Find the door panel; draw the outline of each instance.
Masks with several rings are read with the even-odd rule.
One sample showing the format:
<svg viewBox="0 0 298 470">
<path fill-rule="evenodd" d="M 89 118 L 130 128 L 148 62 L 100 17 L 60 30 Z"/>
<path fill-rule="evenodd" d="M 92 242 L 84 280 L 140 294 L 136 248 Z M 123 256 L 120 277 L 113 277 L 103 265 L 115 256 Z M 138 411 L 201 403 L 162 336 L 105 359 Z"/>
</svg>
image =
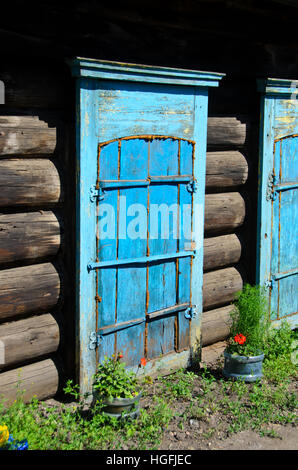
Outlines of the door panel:
<svg viewBox="0 0 298 470">
<path fill-rule="evenodd" d="M 136 369 L 144 355 L 148 361 L 145 374 L 159 370 L 187 366 L 199 353 L 202 304 L 204 201 L 207 125 L 208 86 L 218 86 L 222 74 L 102 61 L 82 58 L 71 60 L 72 73 L 77 79 L 77 200 L 76 265 L 77 363 L 81 393 L 92 390 L 92 378 L 99 360 L 118 351 L 123 353 L 125 364 Z M 169 226 L 169 237 L 163 237 L 161 227 L 152 225 L 151 215 L 153 202 L 159 205 L 186 204 L 188 217 L 172 228 L 173 216 L 170 212 Z M 194 207 L 200 216 L 195 226 L 192 219 Z M 182 229 L 184 238 L 177 239 L 174 233 Z M 163 231 L 169 222 L 163 220 Z"/>
<path fill-rule="evenodd" d="M 277 319 L 283 318 L 298 312 L 297 302 L 298 296 L 298 189 L 298 136 L 289 136 L 275 141 L 274 162 L 274 182 L 273 189 L 272 244 L 271 267 L 271 276 L 273 281 L 270 310 L 272 318 Z"/>
<path fill-rule="evenodd" d="M 288 271 L 298 266 L 298 252 L 295 241 L 297 241 L 298 213 L 298 191 L 297 190 L 289 190 L 280 194 L 280 214 L 279 218 L 280 224 L 279 263 L 279 271 Z"/>
<path fill-rule="evenodd" d="M 261 147 L 260 164 L 261 173 L 259 195 L 259 211 L 257 277 L 258 281 L 267 287 L 270 312 L 270 319 L 277 323 L 285 318 L 295 328 L 297 324 L 298 304 L 298 107 L 295 93 L 291 94 L 293 83 L 286 80 L 279 80 L 279 90 L 275 89 L 274 79 L 268 79 L 271 81 L 269 90 L 265 85 L 262 106 Z"/>
<path fill-rule="evenodd" d="M 185 318 L 185 311 L 191 304 L 191 254 L 185 253 L 185 257 L 179 258 L 174 254 L 189 249 L 192 224 L 192 193 L 188 185 L 193 179 L 193 165 L 194 143 L 177 138 L 162 136 L 134 137 L 117 138 L 117 142 L 99 143 L 98 177 L 96 185 L 104 189 L 104 202 L 98 202 L 97 209 L 99 216 L 97 255 L 99 262 L 106 262 L 108 266 L 97 270 L 97 323 L 101 336 L 102 346 L 99 352 L 98 360 L 102 360 L 105 355 L 120 352 L 124 355 L 124 361 L 129 365 L 135 364 L 137 358 L 145 355 L 149 360 L 176 350 L 180 350 L 189 347 L 189 319 Z M 103 209 L 104 205 L 110 204 L 115 215 L 111 218 L 117 228 L 115 239 L 103 236 L 102 218 L 107 216 Z M 112 164 L 110 173 L 101 171 L 108 155 Z M 185 209 L 186 217 L 179 213 L 179 207 Z M 116 267 L 110 267 L 109 262 L 116 263 Z M 155 258 L 150 262 L 146 261 L 149 256 Z M 135 228 L 130 234 L 130 227 Z M 181 176 L 181 167 L 184 172 Z"/>
</svg>

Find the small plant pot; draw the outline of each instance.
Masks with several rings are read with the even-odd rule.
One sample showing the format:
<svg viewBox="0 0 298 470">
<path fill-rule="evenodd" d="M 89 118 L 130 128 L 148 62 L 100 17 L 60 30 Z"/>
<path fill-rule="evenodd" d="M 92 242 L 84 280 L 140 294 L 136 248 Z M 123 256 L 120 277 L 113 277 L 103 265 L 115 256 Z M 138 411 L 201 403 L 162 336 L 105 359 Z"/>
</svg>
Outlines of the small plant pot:
<svg viewBox="0 0 298 470">
<path fill-rule="evenodd" d="M 133 398 L 111 398 L 113 399 L 105 398 L 101 401 L 103 406 L 102 412 L 104 415 L 117 418 L 130 419 L 134 419 L 139 416 L 140 410 L 140 403 L 141 392 Z M 96 392 L 94 392 L 94 398 L 98 398 Z"/>
<path fill-rule="evenodd" d="M 258 356 L 241 356 L 229 353 L 224 350 L 224 367 L 222 372 L 225 377 L 237 380 L 241 380 L 245 382 L 254 382 L 262 378 L 263 374 L 262 369 L 263 364 L 264 354 L 256 355 Z"/>
</svg>

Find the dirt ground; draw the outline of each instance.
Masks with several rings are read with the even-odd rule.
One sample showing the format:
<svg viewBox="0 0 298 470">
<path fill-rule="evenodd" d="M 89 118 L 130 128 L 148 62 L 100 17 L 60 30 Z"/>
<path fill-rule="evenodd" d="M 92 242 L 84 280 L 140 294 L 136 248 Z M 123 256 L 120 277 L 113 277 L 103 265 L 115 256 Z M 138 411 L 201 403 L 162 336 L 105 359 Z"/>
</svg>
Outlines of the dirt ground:
<svg viewBox="0 0 298 470">
<path fill-rule="evenodd" d="M 180 419 L 172 419 L 167 429 L 164 430 L 163 438 L 158 450 L 167 450 L 171 451 L 188 450 L 192 451 L 201 450 L 298 450 L 298 436 L 297 427 L 290 424 L 286 425 L 272 424 L 269 428 L 275 432 L 276 437 L 261 437 L 259 433 L 249 430 L 239 432 L 229 437 L 225 437 L 222 432 L 216 433 L 211 437 L 205 437 L 211 427 L 215 426 L 219 417 L 211 414 L 208 422 L 200 420 L 191 419 L 185 422 L 182 430 L 179 425 Z M 44 400 L 44 406 L 56 406 L 60 403 L 54 399 Z M 181 415 L 183 412 L 183 405 L 177 402 L 176 412 L 180 408 Z M 148 397 L 140 402 L 143 407 L 148 406 Z M 129 450 L 129 447 L 124 446 L 122 450 Z"/>
<path fill-rule="evenodd" d="M 197 423 L 193 424 L 181 431 L 170 425 L 169 429 L 165 433 L 163 441 L 159 449 L 164 450 L 298 450 L 298 437 L 297 428 L 290 425 L 271 425 L 271 428 L 277 433 L 278 437 L 262 437 L 256 432 L 249 430 L 239 432 L 228 438 L 223 438 L 215 435 L 209 439 L 203 438 L 199 438 L 203 431 Z M 196 434 L 193 433 L 193 428 L 196 428 Z"/>
<path fill-rule="evenodd" d="M 278 438 L 264 437 L 260 437 L 260 435 L 251 431 L 244 431 L 240 432 L 231 438 L 226 439 L 225 441 L 217 442 L 216 441 L 212 444 L 211 449 L 236 450 L 298 450 L 298 437 L 297 428 L 290 426 L 272 425 L 271 427 L 276 431 L 279 437 Z"/>
<path fill-rule="evenodd" d="M 298 436 L 297 427 L 292 424 L 276 424 L 272 423 L 264 424 L 264 437 L 249 428 L 235 433 L 228 433 L 228 427 L 233 421 L 233 413 L 223 416 L 222 410 L 211 405 L 216 404 L 216 399 L 223 399 L 223 393 L 220 388 L 218 379 L 210 385 L 212 391 L 211 396 L 210 408 L 204 406 L 204 416 L 191 415 L 190 410 L 190 400 L 180 396 L 170 405 L 174 413 L 168 427 L 164 428 L 162 441 L 157 450 L 183 451 L 210 450 L 298 450 Z M 206 366 L 217 379 L 221 378 L 220 355 L 226 343 L 205 349 L 201 365 Z M 166 393 L 160 380 L 155 379 L 152 384 L 148 384 L 146 392 L 141 400 L 141 407 L 149 410 L 156 396 L 162 396 L 166 399 Z M 192 391 L 192 396 L 204 396 L 203 381 L 198 377 Z M 297 381 L 293 379 L 289 391 L 297 393 Z M 45 401 L 45 405 L 55 406 L 56 400 L 51 399 Z M 235 402 L 239 399 L 232 392 L 229 399 Z M 123 450 L 129 450 L 131 445 L 123 445 Z"/>
<path fill-rule="evenodd" d="M 297 427 L 290 424 L 283 425 L 275 424 L 267 425 L 266 428 L 274 432 L 275 437 L 262 436 L 257 432 L 250 430 L 241 431 L 228 437 L 225 430 L 220 429 L 221 419 L 220 413 L 210 413 L 208 420 L 194 419 L 188 419 L 183 422 L 183 429 L 181 429 L 181 418 L 174 416 L 168 427 L 164 432 L 163 439 L 158 449 L 161 450 L 298 450 L 298 436 Z M 183 416 L 184 407 L 183 402 L 177 401 L 175 408 L 175 412 Z M 211 429 L 218 429 L 209 437 L 207 436 Z"/>
<path fill-rule="evenodd" d="M 222 417 L 220 412 L 212 412 L 210 409 L 210 414 L 207 420 L 195 419 L 188 419 L 183 422 L 183 429 L 180 428 L 181 424 L 181 418 L 172 419 L 167 429 L 165 430 L 163 439 L 159 449 L 162 450 L 298 450 L 298 436 L 297 427 L 291 424 L 287 424 L 283 425 L 277 424 L 264 425 L 264 429 L 272 431 L 274 437 L 268 436 L 260 436 L 260 433 L 252 430 L 244 430 L 229 436 L 226 432 L 226 425 L 222 427 Z M 222 353 L 227 343 L 223 342 L 203 349 L 202 366 L 205 366 L 216 374 L 223 364 Z M 178 415 L 183 416 L 183 402 L 177 400 L 175 411 L 179 410 Z M 290 387 L 293 392 L 297 392 L 297 384 L 294 380 Z M 216 398 L 217 388 L 216 383 L 214 386 L 214 392 Z M 216 429 L 212 436 L 208 437 L 209 432 Z M 201 392 L 199 387 L 197 393 Z"/>
</svg>

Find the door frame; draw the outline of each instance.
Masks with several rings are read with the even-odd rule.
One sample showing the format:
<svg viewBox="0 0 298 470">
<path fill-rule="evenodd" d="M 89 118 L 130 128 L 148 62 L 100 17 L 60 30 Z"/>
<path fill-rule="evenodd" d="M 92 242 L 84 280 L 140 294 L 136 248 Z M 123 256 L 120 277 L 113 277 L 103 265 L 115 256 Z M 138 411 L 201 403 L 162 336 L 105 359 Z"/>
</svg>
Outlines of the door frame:
<svg viewBox="0 0 298 470">
<path fill-rule="evenodd" d="M 194 175 L 199 175 L 200 189 L 193 194 L 193 208 L 197 203 L 201 208 L 201 222 L 196 234 L 196 255 L 193 260 L 192 273 L 192 303 L 196 305 L 197 315 L 191 320 L 191 349 L 178 354 L 174 353 L 148 363 L 145 369 L 145 374 L 150 374 L 167 372 L 188 365 L 190 357 L 196 357 L 200 350 L 200 335 L 202 304 L 204 214 L 207 131 L 208 87 L 217 87 L 224 74 L 130 64 L 81 58 L 68 61 L 72 74 L 76 79 L 76 148 L 77 170 L 76 194 L 76 356 L 77 380 L 80 386 L 81 393 L 90 393 L 92 389 L 92 377 L 96 368 L 96 351 L 90 347 L 90 332 L 96 331 L 94 310 L 95 312 L 95 275 L 86 268 L 96 256 L 95 234 L 96 230 L 96 212 L 90 198 L 90 188 L 94 186 L 94 173 L 97 166 L 97 150 L 99 142 L 98 116 L 95 104 L 101 80 L 132 82 L 170 86 L 192 87 L 195 101 L 195 126 L 194 130 L 195 140 L 201 144 L 196 146 L 194 160 Z"/>
<path fill-rule="evenodd" d="M 298 103 L 297 99 L 298 91 L 298 80 L 293 80 L 269 78 L 258 80 L 258 91 L 261 92 L 261 111 L 259 145 L 258 191 L 257 226 L 256 273 L 256 284 L 265 287 L 268 301 L 269 303 L 272 290 L 271 265 L 272 228 L 273 206 L 273 175 L 275 146 L 276 142 L 286 137 L 289 137 L 298 133 Z M 290 324 L 292 328 L 297 328 L 297 316 L 292 316 L 284 317 Z M 274 327 L 280 325 L 280 320 L 271 321 Z"/>
</svg>

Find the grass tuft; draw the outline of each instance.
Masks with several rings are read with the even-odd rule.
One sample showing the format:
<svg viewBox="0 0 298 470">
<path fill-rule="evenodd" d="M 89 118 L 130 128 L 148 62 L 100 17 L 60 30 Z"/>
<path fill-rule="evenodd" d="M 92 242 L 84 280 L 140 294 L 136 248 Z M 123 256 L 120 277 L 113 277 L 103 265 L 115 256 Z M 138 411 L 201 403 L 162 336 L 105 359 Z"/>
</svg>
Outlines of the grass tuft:
<svg viewBox="0 0 298 470">
<path fill-rule="evenodd" d="M 287 324 L 283 324 L 279 330 L 271 330 L 266 343 L 264 365 L 264 376 L 262 380 L 251 384 L 221 378 L 221 368 L 215 369 L 204 367 L 197 371 L 180 370 L 173 374 L 153 380 L 144 380 L 142 394 L 143 403 L 139 417 L 135 420 L 124 422 L 101 415 L 97 407 L 86 407 L 77 386 L 68 380 L 65 390 L 75 401 L 71 404 L 61 403 L 50 406 L 48 402 L 39 401 L 35 398 L 25 405 L 22 398 L 23 392 L 19 383 L 17 400 L 8 407 L 4 406 L 4 401 L 0 401 L 0 424 L 6 424 L 10 432 L 18 440 L 27 439 L 31 450 L 70 450 L 101 449 L 105 450 L 130 449 L 164 449 L 163 445 L 183 434 L 186 447 L 192 437 L 198 449 L 205 442 L 218 438 L 223 439 L 230 435 L 246 429 L 257 431 L 260 435 L 278 438 L 278 434 L 271 426 L 275 424 L 295 425 L 297 420 L 297 396 L 295 385 L 297 378 L 297 363 L 292 346 L 297 344 L 297 333 L 291 330 Z"/>
</svg>

